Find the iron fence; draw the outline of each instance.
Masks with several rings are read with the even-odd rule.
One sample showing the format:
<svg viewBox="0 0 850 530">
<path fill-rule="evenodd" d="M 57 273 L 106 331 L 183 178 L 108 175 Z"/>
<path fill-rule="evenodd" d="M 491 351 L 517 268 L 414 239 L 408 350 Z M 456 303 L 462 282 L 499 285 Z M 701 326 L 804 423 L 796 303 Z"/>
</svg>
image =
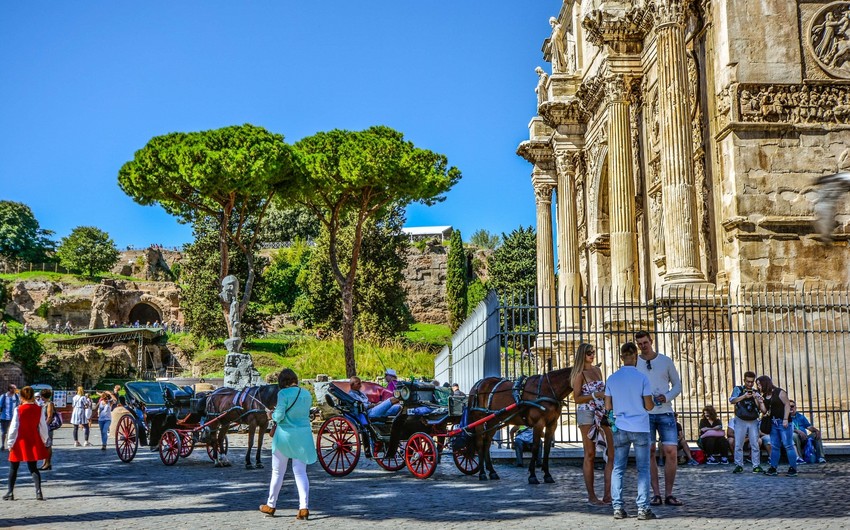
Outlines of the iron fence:
<svg viewBox="0 0 850 530">
<path fill-rule="evenodd" d="M 717 409 L 726 425 L 733 412 L 728 398 L 747 370 L 769 376 L 797 402 L 799 411 L 805 414 L 828 440 L 850 440 L 850 391 L 848 373 L 848 349 L 850 345 L 850 292 L 843 290 L 809 289 L 718 289 L 711 286 L 659 288 L 647 302 L 633 299 L 603 288 L 586 296 L 576 296 L 570 305 L 539 305 L 535 294 L 500 299 L 496 310 L 499 320 L 498 337 L 454 336 L 451 348 L 474 352 L 482 343 L 498 340 L 502 376 L 512 378 L 571 366 L 576 349 L 582 341 L 594 344 L 602 372 L 606 377 L 619 367 L 618 346 L 633 339 L 635 331 L 645 330 L 653 334 L 655 350 L 672 358 L 682 379 L 683 393 L 673 402 L 688 437 L 695 439 L 703 407 L 710 404 Z M 575 424 L 574 404 L 570 401 L 564 411 L 558 442 L 581 441 Z M 455 365 L 453 379 L 463 378 L 466 369 Z M 538 324 L 552 322 L 552 330 Z"/>
</svg>

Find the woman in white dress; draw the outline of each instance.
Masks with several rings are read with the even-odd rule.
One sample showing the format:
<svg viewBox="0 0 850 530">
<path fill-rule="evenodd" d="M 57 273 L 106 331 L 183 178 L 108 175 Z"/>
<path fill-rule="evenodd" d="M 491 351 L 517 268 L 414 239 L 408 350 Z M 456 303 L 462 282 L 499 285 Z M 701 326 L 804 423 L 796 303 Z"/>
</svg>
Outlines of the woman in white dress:
<svg viewBox="0 0 850 530">
<path fill-rule="evenodd" d="M 86 396 L 82 386 L 78 386 L 77 392 L 72 401 L 73 410 L 71 418 L 71 423 L 74 427 L 73 432 L 75 447 L 80 447 L 81 445 L 78 439 L 78 435 L 79 427 L 82 426 L 84 433 L 84 446 L 92 446 L 89 442 L 91 412 L 92 402 L 90 398 Z"/>
</svg>

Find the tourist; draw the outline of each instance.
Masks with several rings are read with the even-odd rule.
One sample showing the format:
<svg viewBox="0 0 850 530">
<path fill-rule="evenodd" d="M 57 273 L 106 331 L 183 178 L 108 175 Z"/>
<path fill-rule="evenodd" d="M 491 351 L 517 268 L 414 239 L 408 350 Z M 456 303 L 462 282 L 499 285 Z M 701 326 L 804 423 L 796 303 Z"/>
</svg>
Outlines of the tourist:
<svg viewBox="0 0 850 530">
<path fill-rule="evenodd" d="M 614 463 L 614 450 L 613 435 L 606 422 L 602 424 L 605 417 L 605 384 L 601 370 L 595 363 L 595 347 L 586 343 L 581 343 L 576 350 L 570 378 L 576 408 L 577 422 L 581 433 L 584 451 L 583 466 L 583 474 L 589 503 L 597 506 L 611 503 L 611 475 Z M 595 492 L 594 483 L 594 465 L 597 449 L 601 450 L 605 458 L 603 499 L 599 500 Z"/>
<path fill-rule="evenodd" d="M 47 388 L 41 391 L 41 396 L 44 403 L 43 409 L 45 420 L 48 425 L 48 435 L 45 444 L 47 450 L 47 454 L 42 465 L 39 469 L 45 471 L 52 469 L 53 439 L 53 434 L 55 429 L 51 428 L 51 422 L 56 411 L 54 404 L 52 400 L 53 393 L 51 389 Z"/>
<path fill-rule="evenodd" d="M 78 430 L 81 425 L 84 431 L 84 446 L 92 446 L 89 442 L 91 412 L 92 403 L 90 398 L 86 395 L 82 386 L 78 386 L 77 392 L 72 401 L 72 410 L 71 423 L 74 427 L 73 431 L 74 447 L 81 447 L 78 437 Z"/>
<path fill-rule="evenodd" d="M 362 381 L 357 375 L 349 379 L 350 390 L 348 394 L 363 405 L 364 410 L 369 418 L 389 416 L 395 416 L 400 412 L 401 408 L 398 398 L 392 397 L 386 399 L 378 403 L 371 403 L 366 395 L 361 391 L 362 385 Z M 365 425 L 365 420 L 361 419 Z"/>
<path fill-rule="evenodd" d="M 3 335 L 7 334 L 8 330 L 7 322 L 3 321 L 1 322 L 0 323 L 0 334 L 4 334 Z"/>
<path fill-rule="evenodd" d="M 786 391 L 774 385 L 770 377 L 763 374 L 755 380 L 760 393 L 757 397 L 757 402 L 762 412 L 771 415 L 771 430 L 769 434 L 770 446 L 769 459 L 770 465 L 765 474 L 771 476 L 777 476 L 777 468 L 781 454 L 781 447 L 785 448 L 789 464 L 787 476 L 792 477 L 797 476 L 796 462 L 797 456 L 793 441 L 793 425 L 790 420 L 790 403 Z"/>
<path fill-rule="evenodd" d="M 98 415 L 98 423 L 100 431 L 102 444 L 101 450 L 106 450 L 106 445 L 111 423 L 111 413 L 117 401 L 111 393 L 105 390 L 101 395 L 97 405 Z"/>
<path fill-rule="evenodd" d="M 21 389 L 21 404 L 16 410 L 10 426 L 8 439 L 6 447 L 10 450 L 9 459 L 10 464 L 7 493 L 3 496 L 3 500 L 14 500 L 14 488 L 20 463 L 26 462 L 35 486 L 37 500 L 43 501 L 40 472 L 37 466 L 37 461 L 47 458 L 48 454 L 45 442 L 48 436 L 47 424 L 40 407 L 34 403 L 34 390 L 29 385 Z"/>
<path fill-rule="evenodd" d="M 314 463 L 317 459 L 316 447 L 313 437 L 309 416 L 312 400 L 311 393 L 299 387 L 297 375 L 290 369 L 283 369 L 278 377 L 278 384 L 281 389 L 278 394 L 276 406 L 273 413 L 269 413 L 271 419 L 277 424 L 277 428 L 273 429 L 272 442 L 272 473 L 267 503 L 260 506 L 259 511 L 272 517 L 276 511 L 277 500 L 289 460 L 292 459 L 292 467 L 299 496 L 299 508 L 296 519 L 305 520 L 309 519 L 309 482 L 306 471 L 306 465 Z"/>
<path fill-rule="evenodd" d="M 803 458 L 805 455 L 805 449 L 808 439 L 812 439 L 815 453 L 815 460 L 819 463 L 826 463 L 823 450 L 823 444 L 820 430 L 814 427 L 806 417 L 805 415 L 797 411 L 796 401 L 790 400 L 790 407 L 791 412 L 790 416 L 793 427 L 793 437 L 796 449 L 798 454 L 797 463 L 802 463 L 807 461 Z"/>
<path fill-rule="evenodd" d="M 465 397 L 465 393 L 460 390 L 459 385 L 458 383 L 453 383 L 451 386 L 452 396 L 459 397 Z"/>
<path fill-rule="evenodd" d="M 612 410 L 615 419 L 613 437 L 615 448 L 615 462 L 612 475 L 611 488 L 612 504 L 615 519 L 626 519 L 628 515 L 623 506 L 623 478 L 628 462 L 630 448 L 633 443 L 638 474 L 638 491 L 636 499 L 639 520 L 651 520 L 657 518 L 649 506 L 650 476 L 650 419 L 647 412 L 653 409 L 653 397 L 649 379 L 635 368 L 637 361 L 637 346 L 629 341 L 620 348 L 621 368 L 607 379 L 605 391 L 605 405 L 607 410 Z"/>
<path fill-rule="evenodd" d="M 756 393 L 754 387 L 756 375 L 753 371 L 746 371 L 744 375 L 744 386 L 735 386 L 728 402 L 735 405 L 734 430 L 734 445 L 730 442 L 734 449 L 734 458 L 735 466 L 733 473 L 743 473 L 744 459 L 744 442 L 749 439 L 752 468 L 753 473 L 761 473 L 759 443 L 759 409 L 756 399 Z"/>
<path fill-rule="evenodd" d="M 713 405 L 706 405 L 703 409 L 703 417 L 700 421 L 700 444 L 707 456 L 707 465 L 728 464 L 728 457 L 729 447 L 722 424 Z"/>
<path fill-rule="evenodd" d="M 658 437 L 662 444 L 664 456 L 665 494 L 663 504 L 674 506 L 683 506 L 682 502 L 672 495 L 677 468 L 677 456 L 678 436 L 672 402 L 682 391 L 682 383 L 673 361 L 666 356 L 654 351 L 652 338 L 647 331 L 639 331 L 633 336 L 641 352 L 639 361 L 636 368 L 649 379 L 652 390 L 655 407 L 649 412 L 651 445 L 650 471 L 653 494 L 650 504 L 654 506 L 662 505 L 655 453 L 655 445 Z"/>
<path fill-rule="evenodd" d="M 395 370 L 391 369 L 385 369 L 385 380 L 387 384 L 387 388 L 390 392 L 394 391 L 396 387 L 397 375 Z"/>
<path fill-rule="evenodd" d="M 14 384 L 10 384 L 7 388 L 7 392 L 0 396 L 0 451 L 5 450 L 7 434 L 16 409 L 20 404 L 21 400 L 17 393 L 17 388 Z"/>
<path fill-rule="evenodd" d="M 684 435 L 683 425 L 679 421 L 679 416 L 676 412 L 674 416 L 676 420 L 678 445 L 677 452 L 677 457 L 680 456 L 683 458 L 678 459 L 677 463 L 682 465 L 686 463 L 691 466 L 698 466 L 699 462 L 694 459 L 687 439 Z"/>
</svg>

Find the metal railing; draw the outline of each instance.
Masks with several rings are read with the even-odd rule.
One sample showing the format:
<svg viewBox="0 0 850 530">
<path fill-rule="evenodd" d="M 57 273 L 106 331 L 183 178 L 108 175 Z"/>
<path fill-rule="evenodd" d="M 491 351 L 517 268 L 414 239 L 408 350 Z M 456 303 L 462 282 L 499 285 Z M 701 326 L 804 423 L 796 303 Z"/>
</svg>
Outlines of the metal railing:
<svg viewBox="0 0 850 530">
<path fill-rule="evenodd" d="M 707 286 L 659 288 L 648 301 L 630 299 L 618 293 L 603 289 L 575 298 L 575 305 L 539 305 L 533 293 L 498 300 L 499 328 L 497 334 L 502 376 L 512 378 L 572 366 L 576 348 L 582 341 L 594 344 L 604 377 L 619 368 L 618 346 L 634 339 L 634 332 L 643 329 L 653 334 L 655 350 L 672 358 L 682 379 L 683 392 L 673 403 L 688 437 L 695 439 L 703 406 L 713 404 L 726 425 L 733 412 L 728 400 L 735 385 L 741 384 L 743 373 L 748 370 L 771 377 L 776 385 L 784 389 L 827 440 L 850 440 L 850 378 L 848 368 L 850 345 L 850 292 L 845 290 L 803 289 L 764 290 L 749 287 L 731 291 Z M 579 442 L 571 399 L 562 416 L 561 442 Z M 495 337 L 454 336 L 451 349 L 473 351 L 481 345 L 462 342 L 490 342 Z M 463 367 L 453 365 L 453 378 L 463 378 Z M 551 330 L 540 325 L 552 321 Z"/>
</svg>

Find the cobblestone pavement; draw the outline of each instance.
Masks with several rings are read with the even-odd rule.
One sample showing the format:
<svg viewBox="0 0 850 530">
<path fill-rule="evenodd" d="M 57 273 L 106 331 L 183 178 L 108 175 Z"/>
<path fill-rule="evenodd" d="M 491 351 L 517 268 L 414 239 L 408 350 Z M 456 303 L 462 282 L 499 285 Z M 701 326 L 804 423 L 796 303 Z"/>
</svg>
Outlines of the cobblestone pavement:
<svg viewBox="0 0 850 530">
<path fill-rule="evenodd" d="M 560 462 L 553 465 L 554 485 L 528 486 L 525 470 L 497 463 L 502 480 L 482 482 L 457 471 L 449 458 L 444 458 L 433 478 L 417 481 L 406 469 L 393 474 L 382 470 L 372 461 L 363 459 L 353 473 L 343 478 L 330 478 L 318 464 L 308 467 L 311 484 L 311 520 L 306 522 L 294 520 L 298 499 L 290 473 L 284 483 L 276 518 L 264 518 L 256 508 L 265 501 L 270 474 L 270 458 L 265 450 L 266 469 L 246 471 L 242 464 L 247 438 L 243 435 L 230 435 L 232 468 L 214 469 L 202 448 L 170 468 L 163 465 L 156 454 L 142 447 L 133 463 L 120 463 L 111 444 L 106 452 L 97 447 L 73 448 L 70 427 L 59 430 L 53 471 L 43 472 L 45 502 L 36 502 L 29 474 L 22 468 L 15 491 L 16 501 L 0 503 L 0 528 L 122 528 L 145 529 L 182 528 L 200 529 L 275 528 L 288 525 L 335 528 L 405 528 L 413 525 L 448 529 L 493 528 L 497 522 L 533 529 L 666 527 L 747 529 L 755 525 L 782 528 L 850 528 L 850 461 L 844 459 L 823 465 L 801 466 L 798 478 L 768 477 L 748 473 L 733 476 L 731 466 L 680 467 L 675 492 L 685 507 L 657 507 L 658 521 L 613 520 L 610 509 L 587 506 L 580 469 L 575 462 Z M 630 467 L 626 482 L 626 498 L 635 498 L 635 470 Z M 8 466 L 4 453 L 0 453 L 0 486 L 5 492 Z M 633 517 L 636 513 L 633 501 L 625 506 Z M 96 428 L 92 430 L 92 443 L 99 439 Z"/>
</svg>

